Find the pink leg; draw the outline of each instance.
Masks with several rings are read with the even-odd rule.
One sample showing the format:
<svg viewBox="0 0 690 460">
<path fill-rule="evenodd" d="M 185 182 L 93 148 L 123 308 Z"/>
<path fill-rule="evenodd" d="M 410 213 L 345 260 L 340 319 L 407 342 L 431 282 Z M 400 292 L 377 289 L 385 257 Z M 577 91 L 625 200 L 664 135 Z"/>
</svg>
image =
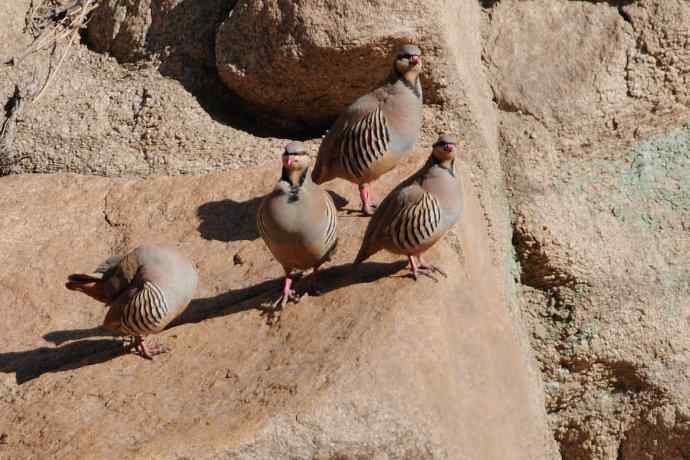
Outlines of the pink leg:
<svg viewBox="0 0 690 460">
<path fill-rule="evenodd" d="M 290 301 L 297 303 L 301 300 L 301 298 L 291 287 L 293 281 L 290 276 L 286 276 L 285 278 L 282 296 L 275 302 L 273 304 L 273 308 L 278 308 L 279 305 L 281 309 Z"/>
<path fill-rule="evenodd" d="M 418 279 L 418 266 L 416 262 L 415 257 L 414 255 L 408 255 L 408 260 L 411 266 L 412 271 L 412 275 L 415 281 Z"/>
<path fill-rule="evenodd" d="M 143 357 L 147 359 L 153 359 L 153 356 L 167 352 L 168 350 L 160 345 L 155 345 L 149 346 L 145 344 L 144 338 L 140 336 L 136 336 L 134 339 L 134 346 L 136 351 Z"/>
<path fill-rule="evenodd" d="M 375 206 L 370 202 L 369 187 L 367 183 L 359 185 L 360 196 L 362 204 L 362 211 L 364 215 L 373 215 L 373 209 Z"/>
</svg>

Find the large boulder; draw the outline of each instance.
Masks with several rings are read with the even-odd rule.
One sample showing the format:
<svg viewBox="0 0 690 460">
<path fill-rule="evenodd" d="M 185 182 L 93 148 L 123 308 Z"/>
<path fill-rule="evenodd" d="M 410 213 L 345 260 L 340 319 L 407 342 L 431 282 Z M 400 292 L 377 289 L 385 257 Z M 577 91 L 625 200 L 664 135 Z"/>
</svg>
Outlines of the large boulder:
<svg viewBox="0 0 690 460">
<path fill-rule="evenodd" d="M 457 229 L 429 254 L 450 273 L 439 285 L 427 279 L 416 282 L 407 277 L 399 257 L 379 254 L 355 273 L 350 267 L 367 220 L 340 218 L 340 248 L 335 260 L 323 272 L 325 295 L 287 306 L 278 323 L 262 305 L 278 294 L 282 272 L 257 234 L 254 221 L 259 197 L 273 187 L 279 163 L 269 168 L 203 176 L 140 180 L 108 179 L 70 175 L 5 177 L 0 180 L 0 249 L 3 332 L 0 337 L 0 450 L 11 457 L 104 458 L 116 453 L 127 458 L 224 458 L 247 459 L 287 458 L 554 459 L 536 370 L 495 280 L 504 276 L 492 260 L 487 223 L 471 182 L 465 183 L 466 213 Z M 62 287 L 68 273 L 91 268 L 106 257 L 148 240 L 171 240 L 193 259 L 201 275 L 197 297 L 180 320 L 160 337 L 173 351 L 150 362 L 134 355 L 121 355 L 119 340 L 96 328 L 106 311 L 88 298 Z M 389 188 L 425 161 L 426 151 L 384 179 L 379 186 Z M 334 190 L 344 196 L 356 195 L 351 188 L 338 183 Z"/>
<path fill-rule="evenodd" d="M 180 58 L 210 67 L 215 66 L 214 51 L 215 36 L 218 25 L 232 8 L 236 0 L 201 0 L 197 1 L 175 0 L 104 0 L 99 3 L 90 20 L 88 27 L 88 40 L 93 48 L 101 52 L 108 52 L 122 62 L 131 62 L 154 56 L 159 60 L 166 62 L 173 58 Z"/>
<path fill-rule="evenodd" d="M 426 102 L 439 102 L 438 86 L 442 84 L 431 71 L 438 56 L 438 47 L 444 43 L 443 35 L 452 25 L 447 22 L 457 18 L 462 7 L 455 2 L 437 0 L 426 2 L 422 9 L 418 2 L 385 0 L 370 2 L 326 2 L 311 0 L 296 2 L 244 0 L 239 2 L 219 30 L 216 41 L 217 66 L 221 77 L 228 87 L 259 110 L 272 112 L 275 116 L 308 125 L 318 125 L 331 120 L 351 102 L 380 85 L 392 69 L 392 61 L 397 46 L 402 43 L 416 43 L 423 51 L 426 70 L 422 78 Z"/>
</svg>

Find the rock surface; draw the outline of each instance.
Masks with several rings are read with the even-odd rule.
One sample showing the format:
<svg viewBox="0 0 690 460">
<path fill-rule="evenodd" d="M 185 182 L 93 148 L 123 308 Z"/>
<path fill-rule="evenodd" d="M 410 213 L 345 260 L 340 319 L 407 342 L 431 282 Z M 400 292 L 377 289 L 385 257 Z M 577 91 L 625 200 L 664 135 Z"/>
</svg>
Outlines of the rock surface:
<svg viewBox="0 0 690 460">
<path fill-rule="evenodd" d="M 408 288 L 407 279 L 374 277 L 392 265 L 373 266 L 355 280 L 341 266 L 329 272 L 330 293 L 287 310 L 278 326 L 269 327 L 256 309 L 280 273 L 250 229 L 256 196 L 275 180 L 276 172 L 257 169 L 199 177 L 111 180 L 74 176 L 1 178 L 0 257 L 11 270 L 0 274 L 0 283 L 8 294 L 0 310 L 9 320 L 3 329 L 0 400 L 12 415 L 0 421 L 0 456 L 39 457 L 44 448 L 66 458 L 122 446 L 130 457 L 181 457 L 274 458 L 279 440 L 300 458 L 505 458 L 487 445 L 504 438 L 518 447 L 509 454 L 541 459 L 685 459 L 690 445 L 688 352 L 690 208 L 689 137 L 690 4 L 684 0 L 607 1 L 509 0 L 389 2 L 178 1 L 104 1 L 93 16 L 86 40 L 117 62 L 76 43 L 40 102 L 30 102 L 66 49 L 65 42 L 0 67 L 0 96 L 6 101 L 0 140 L 0 175 L 33 172 L 72 172 L 116 176 L 202 173 L 272 163 L 288 138 L 312 137 L 345 105 L 377 85 L 390 67 L 389 50 L 402 40 L 418 42 L 425 51 L 425 109 L 421 153 L 441 130 L 460 133 L 471 217 L 434 254 L 462 274 L 457 286 Z M 97 336 L 82 344 L 103 315 L 93 304 L 57 288 L 66 273 L 157 234 L 177 242 L 195 256 L 206 282 L 191 316 L 161 339 L 177 349 L 153 364 L 115 355 L 111 338 Z M 33 42 L 28 30 L 36 2 L 13 0 L 0 11 L 0 54 L 3 62 L 22 53 Z M 137 379 L 154 368 L 153 382 L 176 381 L 194 404 L 178 400 L 173 385 L 152 391 Z M 104 419 L 104 428 L 118 429 L 134 416 L 129 438 L 102 437 L 88 417 Z M 347 244 L 353 244 L 364 223 L 343 216 Z M 544 438 L 543 404 L 559 453 Z M 71 425 L 63 407 L 75 408 L 84 424 Z M 353 200 L 353 188 L 335 182 L 336 190 Z M 375 185 L 382 193 L 403 173 Z M 355 249 L 347 246 L 335 265 L 343 264 Z M 55 211 L 54 196 L 64 197 L 65 209 Z M 383 439 L 370 427 L 391 426 Z M 443 301 L 431 306 L 429 288 Z M 38 278 L 45 289 L 25 288 Z M 21 110 L 15 111 L 17 94 L 24 96 Z M 19 303 L 33 315 L 16 315 Z M 153 391 L 169 404 L 161 410 Z M 49 334 L 84 327 L 81 333 Z M 187 431 L 195 441 L 178 441 Z M 276 118 L 290 129 L 276 130 Z M 472 448 L 464 435 L 480 440 Z M 307 141 L 314 154 L 318 138 Z M 73 240 L 82 231 L 94 237 Z M 56 310 L 54 303 L 77 308 Z"/>
<path fill-rule="evenodd" d="M 430 253 L 452 276 L 439 284 L 405 278 L 404 263 L 390 256 L 377 257 L 355 274 L 349 270 L 367 219 L 340 214 L 340 252 L 323 277 L 326 294 L 291 305 L 270 325 L 262 305 L 279 292 L 281 271 L 256 233 L 254 221 L 259 196 L 272 188 L 278 164 L 270 168 L 200 177 L 123 180 L 67 175 L 2 178 L 0 182 L 0 262 L 4 268 L 0 280 L 5 295 L 0 303 L 4 334 L 0 338 L 0 433 L 5 433 L 0 453 L 22 458 L 105 458 L 115 452 L 127 458 L 504 458 L 527 459 L 544 458 L 550 446 L 541 395 L 529 357 L 518 344 L 520 336 L 494 283 L 501 269 L 491 262 L 485 221 L 471 185 L 467 185 L 467 213 L 460 226 Z M 159 338 L 174 350 L 150 362 L 134 355 L 121 355 L 119 341 L 96 329 L 105 311 L 88 298 L 63 288 L 68 273 L 93 267 L 104 257 L 148 240 L 172 240 L 197 263 L 201 280 L 198 295 L 180 321 Z M 379 185 L 389 187 L 419 166 L 426 156 L 424 152 Z M 351 199 L 351 188 L 338 183 L 334 191 Z M 462 252 L 451 250 L 453 240 Z"/>
<path fill-rule="evenodd" d="M 519 265 L 518 297 L 531 330 L 532 343 L 542 367 L 552 427 L 564 459 L 686 459 L 690 443 L 688 362 L 690 351 L 687 329 L 690 294 L 689 234 L 690 206 L 690 112 L 687 97 L 690 9 L 686 1 L 628 2 L 617 9 L 603 2 L 523 2 L 507 0 L 487 8 L 484 55 L 499 113 L 499 136 L 513 218 L 513 241 Z"/>
<path fill-rule="evenodd" d="M 106 0 L 99 3 L 90 20 L 88 30 L 89 43 L 99 52 L 107 52 L 122 62 L 132 62 L 153 56 L 168 66 L 175 60 L 180 60 L 187 64 L 193 62 L 211 68 L 215 66 L 214 46 L 217 27 L 234 5 L 234 0 L 207 0 L 203 1 L 175 0 L 154 1 L 148 0 Z"/>
<path fill-rule="evenodd" d="M 325 2 L 314 0 L 294 2 L 248 0 L 239 2 L 227 20 L 219 28 L 216 44 L 217 65 L 221 78 L 234 91 L 258 109 L 307 125 L 328 125 L 344 108 L 360 96 L 380 86 L 391 70 L 397 46 L 404 43 L 415 43 L 422 49 L 424 66 L 423 85 L 426 104 L 442 102 L 437 87 L 442 84 L 432 70 L 439 57 L 437 47 L 443 40 L 444 27 L 439 25 L 439 19 L 445 17 L 456 18 L 462 7 L 455 2 L 440 0 L 425 2 L 424 11 L 420 10 L 418 2 L 385 0 L 370 2 Z M 252 53 L 247 53 L 247 43 L 253 43 Z"/>
</svg>

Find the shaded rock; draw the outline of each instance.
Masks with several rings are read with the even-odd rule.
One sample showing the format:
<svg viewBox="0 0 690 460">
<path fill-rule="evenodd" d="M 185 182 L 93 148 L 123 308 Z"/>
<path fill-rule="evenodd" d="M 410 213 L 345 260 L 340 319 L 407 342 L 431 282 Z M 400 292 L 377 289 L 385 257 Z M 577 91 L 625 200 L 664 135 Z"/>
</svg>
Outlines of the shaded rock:
<svg viewBox="0 0 690 460">
<path fill-rule="evenodd" d="M 15 84 L 27 95 L 16 120 L 12 145 L 0 154 L 0 175 L 30 172 L 72 172 L 112 176 L 137 176 L 198 173 L 264 163 L 283 148 L 285 141 L 275 137 L 278 133 L 263 131 L 227 97 L 219 97 L 211 90 L 210 94 L 190 93 L 182 83 L 161 76 L 154 68 L 143 68 L 134 73 L 118 65 L 114 60 L 82 48 L 79 53 L 71 52 L 39 104 L 33 104 L 30 96 L 43 86 L 52 59 L 48 53 L 33 54 L 18 66 L 1 66 L 0 73 L 7 83 L 6 101 L 12 99 Z M 64 52 L 64 47 L 60 45 L 58 53 Z"/>
<path fill-rule="evenodd" d="M 268 326 L 262 304 L 279 293 L 281 270 L 244 216 L 255 213 L 254 199 L 272 188 L 278 164 L 270 168 L 196 177 L 164 177 L 147 180 L 118 180 L 69 175 L 7 177 L 0 179 L 0 261 L 4 268 L 0 280 L 4 293 L 0 306 L 6 332 L 0 336 L 0 376 L 6 376 L 0 396 L 0 431 L 9 433 L 1 449 L 15 457 L 99 458 L 116 451 L 127 457 L 252 458 L 547 458 L 550 444 L 539 387 L 495 279 L 502 277 L 500 267 L 492 263 L 485 219 L 470 182 L 466 187 L 466 215 L 458 227 L 429 254 L 453 276 L 446 283 L 415 282 L 404 276 L 399 258 L 381 254 L 355 274 L 350 267 L 367 219 L 340 218 L 341 250 L 323 274 L 325 295 L 288 305 L 275 325 Z M 147 240 L 172 240 L 198 265 L 201 280 L 198 296 L 174 327 L 159 337 L 174 350 L 151 361 L 119 353 L 117 340 L 95 329 L 105 311 L 86 297 L 63 289 L 66 274 L 98 264 L 105 257 Z M 389 188 L 424 162 L 426 151 L 374 186 Z M 350 198 L 351 187 L 336 182 L 334 192 Z M 228 213 L 216 214 L 208 204 L 221 202 Z M 241 253 L 244 264 L 231 263 L 236 253 Z M 457 243 L 463 257 L 451 247 Z"/>
<path fill-rule="evenodd" d="M 235 0 L 206 0 L 202 1 L 184 0 L 108 0 L 100 2 L 93 14 L 88 29 L 88 40 L 95 50 L 109 53 L 122 62 L 130 62 L 153 56 L 169 65 L 171 60 L 185 59 L 187 66 L 191 62 L 209 67 L 215 66 L 214 47 L 216 30 L 221 21 L 233 7 Z"/>
<path fill-rule="evenodd" d="M 298 124 L 325 125 L 355 99 L 379 86 L 391 71 L 395 49 L 401 43 L 415 43 L 423 50 L 425 70 L 422 80 L 427 104 L 441 102 L 438 87 L 441 83 L 432 71 L 447 26 L 441 17 L 457 18 L 462 7 L 453 2 L 440 1 L 427 2 L 422 10 L 417 2 L 384 0 L 373 2 L 343 2 L 327 3 L 316 1 L 292 2 L 247 0 L 239 2 L 230 16 L 219 29 L 216 44 L 217 63 L 220 76 L 230 89 L 261 111 L 269 111 L 276 118 L 281 117 Z"/>
</svg>

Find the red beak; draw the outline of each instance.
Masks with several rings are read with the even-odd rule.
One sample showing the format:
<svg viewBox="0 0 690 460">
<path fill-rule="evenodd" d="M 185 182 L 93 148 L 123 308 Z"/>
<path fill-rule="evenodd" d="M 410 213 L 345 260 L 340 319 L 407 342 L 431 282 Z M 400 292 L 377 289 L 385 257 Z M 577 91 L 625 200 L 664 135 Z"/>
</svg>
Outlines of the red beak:
<svg viewBox="0 0 690 460">
<path fill-rule="evenodd" d="M 418 65 L 421 61 L 419 56 L 415 55 L 414 55 L 410 57 L 410 61 L 412 65 Z"/>
<path fill-rule="evenodd" d="M 455 146 L 452 144 L 448 144 L 445 146 L 445 150 L 449 152 L 452 152 L 454 150 Z"/>
<path fill-rule="evenodd" d="M 294 158 L 290 156 L 288 156 L 287 160 L 287 164 L 288 168 L 292 167 L 292 165 L 294 162 Z"/>
</svg>

